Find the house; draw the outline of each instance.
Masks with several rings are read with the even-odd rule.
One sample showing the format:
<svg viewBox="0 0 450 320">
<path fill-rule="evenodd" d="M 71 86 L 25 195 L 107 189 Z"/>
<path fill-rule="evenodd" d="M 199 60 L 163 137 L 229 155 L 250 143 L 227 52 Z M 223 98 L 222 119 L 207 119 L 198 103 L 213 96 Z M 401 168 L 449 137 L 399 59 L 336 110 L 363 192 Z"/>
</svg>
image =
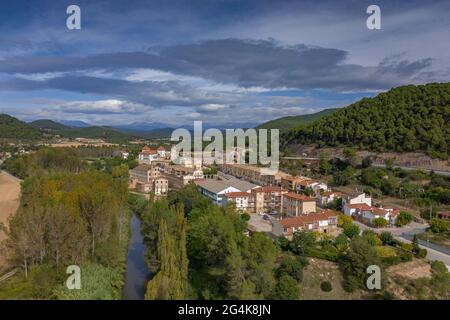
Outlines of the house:
<svg viewBox="0 0 450 320">
<path fill-rule="evenodd" d="M 315 198 L 306 196 L 304 195 L 290 192 L 282 195 L 282 214 L 285 216 L 297 216 L 306 214 L 316 212 L 316 202 Z"/>
<path fill-rule="evenodd" d="M 291 217 L 279 220 L 274 220 L 272 228 L 272 233 L 276 236 L 284 236 L 290 238 L 295 232 L 303 230 L 304 231 L 315 231 L 319 232 L 328 233 L 336 229 L 338 221 L 337 222 L 338 213 L 334 211 L 329 210 L 321 213 L 314 213 L 306 215 Z"/>
<path fill-rule="evenodd" d="M 147 146 L 144 146 L 142 150 L 139 154 L 138 156 L 138 160 L 141 162 L 150 162 L 157 159 L 158 158 L 158 154 L 157 150 L 152 149 Z"/>
<path fill-rule="evenodd" d="M 297 190 L 297 186 L 300 182 L 304 180 L 306 178 L 301 177 L 291 176 L 286 176 L 281 179 L 281 187 L 287 190 L 292 192 L 296 192 Z"/>
<path fill-rule="evenodd" d="M 352 195 L 348 195 L 344 197 L 343 198 L 343 206 L 347 205 L 348 204 L 360 204 L 364 203 L 368 205 L 368 206 L 372 206 L 372 200 L 371 196 L 367 195 L 364 193 L 359 193 Z"/>
<path fill-rule="evenodd" d="M 166 152 L 165 148 L 163 146 L 159 146 L 156 150 L 158 155 L 160 156 L 158 157 L 165 158 L 166 158 L 167 153 Z"/>
<path fill-rule="evenodd" d="M 343 197 L 343 194 L 339 192 L 335 191 L 323 191 L 325 192 L 321 192 L 317 193 L 316 197 L 317 205 L 324 207 L 325 207 L 330 204 L 334 201 L 338 199 Z"/>
<path fill-rule="evenodd" d="M 359 212 L 357 212 L 357 214 L 362 221 L 367 223 L 371 223 L 375 219 L 382 218 L 386 220 L 389 224 L 395 224 L 396 219 L 399 213 L 398 210 L 391 208 L 373 207 L 368 208 L 370 209 L 364 209 Z"/>
</svg>

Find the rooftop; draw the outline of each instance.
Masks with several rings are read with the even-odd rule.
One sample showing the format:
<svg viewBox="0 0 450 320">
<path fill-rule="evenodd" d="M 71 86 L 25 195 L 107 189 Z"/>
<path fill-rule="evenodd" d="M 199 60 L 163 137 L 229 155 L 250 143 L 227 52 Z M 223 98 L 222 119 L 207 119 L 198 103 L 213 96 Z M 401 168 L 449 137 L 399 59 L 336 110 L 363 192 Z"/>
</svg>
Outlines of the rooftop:
<svg viewBox="0 0 450 320">
<path fill-rule="evenodd" d="M 297 227 L 301 226 L 305 224 L 313 223 L 317 221 L 320 221 L 327 220 L 331 217 L 336 217 L 340 214 L 334 211 L 329 210 L 322 213 L 316 213 L 300 216 L 290 218 L 286 218 L 281 220 L 275 221 L 278 222 L 282 227 L 286 228 Z"/>
<path fill-rule="evenodd" d="M 306 195 L 294 193 L 292 192 L 290 192 L 283 195 L 286 197 L 291 198 L 299 201 L 310 202 L 315 202 L 315 198 L 306 196 Z"/>
</svg>

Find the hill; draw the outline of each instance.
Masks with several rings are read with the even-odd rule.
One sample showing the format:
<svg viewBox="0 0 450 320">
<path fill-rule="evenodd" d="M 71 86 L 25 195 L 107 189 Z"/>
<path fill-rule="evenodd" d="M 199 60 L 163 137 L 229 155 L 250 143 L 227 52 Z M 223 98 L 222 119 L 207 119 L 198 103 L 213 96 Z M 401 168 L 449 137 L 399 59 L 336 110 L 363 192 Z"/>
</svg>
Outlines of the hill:
<svg viewBox="0 0 450 320">
<path fill-rule="evenodd" d="M 36 120 L 29 123 L 31 125 L 36 128 L 44 130 L 59 130 L 70 129 L 70 127 L 55 121 L 46 119 L 41 119 L 43 120 Z"/>
<path fill-rule="evenodd" d="M 339 109 L 332 108 L 334 109 L 326 109 L 316 113 L 303 115 L 293 116 L 289 116 L 276 119 L 266 122 L 257 126 L 256 129 L 279 129 L 283 131 L 293 128 L 301 126 L 310 124 L 313 122 L 333 113 Z"/>
<path fill-rule="evenodd" d="M 43 133 L 36 128 L 26 123 L 6 114 L 0 114 L 0 138 L 13 139 L 35 140 L 43 137 Z"/>
<path fill-rule="evenodd" d="M 128 140 L 132 137 L 131 135 L 108 127 L 98 126 L 90 126 L 92 127 L 78 128 L 71 128 L 60 130 L 54 131 L 63 137 L 70 138 L 75 138 L 79 137 L 97 139 L 95 138 L 100 138 L 108 141 L 117 142 L 124 142 Z"/>
<path fill-rule="evenodd" d="M 373 98 L 365 98 L 345 108 L 339 110 L 305 127 L 300 127 L 292 129 L 283 134 L 281 139 L 284 146 L 291 144 L 308 144 L 315 143 L 319 146 L 347 146 L 380 152 L 387 151 L 405 152 L 410 151 L 423 151 L 432 157 L 447 159 L 450 151 L 450 128 L 449 124 L 450 112 L 450 83 L 431 83 L 431 84 L 415 86 L 411 85 L 394 88 Z"/>
</svg>

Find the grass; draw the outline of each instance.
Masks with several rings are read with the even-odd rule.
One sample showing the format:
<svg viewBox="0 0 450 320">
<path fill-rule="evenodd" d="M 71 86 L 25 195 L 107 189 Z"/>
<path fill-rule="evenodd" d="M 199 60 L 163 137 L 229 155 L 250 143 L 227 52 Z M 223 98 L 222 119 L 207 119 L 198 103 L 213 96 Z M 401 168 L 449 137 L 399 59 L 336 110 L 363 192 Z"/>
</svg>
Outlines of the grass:
<svg viewBox="0 0 450 320">
<path fill-rule="evenodd" d="M 317 259 L 309 259 L 309 264 L 303 271 L 303 279 L 299 287 L 299 296 L 300 300 L 356 300 L 365 299 L 365 292 L 358 290 L 352 293 L 349 293 L 344 290 L 342 285 L 343 281 L 343 277 L 337 264 L 329 261 Z M 322 291 L 321 284 L 324 281 L 329 281 L 332 286 L 332 290 L 329 292 Z"/>
<path fill-rule="evenodd" d="M 439 245 L 448 249 L 450 249 L 450 232 L 443 233 L 441 234 L 437 234 L 430 232 L 426 232 L 418 235 L 418 238 L 422 240 L 428 240 L 432 243 Z"/>
</svg>

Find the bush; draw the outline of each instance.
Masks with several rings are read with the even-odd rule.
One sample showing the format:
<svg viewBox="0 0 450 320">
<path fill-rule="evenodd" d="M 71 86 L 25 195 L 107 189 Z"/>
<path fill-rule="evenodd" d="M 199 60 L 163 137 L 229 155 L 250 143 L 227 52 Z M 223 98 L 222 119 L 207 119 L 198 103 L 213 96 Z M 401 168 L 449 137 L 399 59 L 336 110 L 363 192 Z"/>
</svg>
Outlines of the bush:
<svg viewBox="0 0 450 320">
<path fill-rule="evenodd" d="M 346 236 L 351 239 L 359 235 L 360 231 L 359 227 L 357 225 L 353 224 L 347 224 L 343 226 L 343 231 Z"/>
<path fill-rule="evenodd" d="M 396 220 L 395 226 L 400 227 L 408 224 L 412 221 L 413 217 L 411 213 L 403 211 L 398 215 L 398 216 Z"/>
<path fill-rule="evenodd" d="M 391 245 L 395 242 L 394 241 L 393 235 L 389 232 L 385 231 L 380 234 L 380 238 L 384 246 L 385 245 Z"/>
<path fill-rule="evenodd" d="M 322 291 L 327 292 L 333 291 L 332 290 L 332 286 L 330 282 L 329 281 L 326 281 L 322 282 L 320 286 Z"/>
<path fill-rule="evenodd" d="M 443 219 L 433 218 L 431 221 L 430 228 L 433 233 L 442 233 L 448 231 L 449 227 L 449 222 Z"/>
<path fill-rule="evenodd" d="M 420 248 L 416 251 L 415 256 L 420 259 L 421 259 L 425 258 L 427 254 L 427 250 L 422 248 Z"/>
<path fill-rule="evenodd" d="M 376 218 L 372 220 L 372 224 L 377 228 L 382 228 L 387 226 L 388 222 L 383 218 Z"/>
</svg>

